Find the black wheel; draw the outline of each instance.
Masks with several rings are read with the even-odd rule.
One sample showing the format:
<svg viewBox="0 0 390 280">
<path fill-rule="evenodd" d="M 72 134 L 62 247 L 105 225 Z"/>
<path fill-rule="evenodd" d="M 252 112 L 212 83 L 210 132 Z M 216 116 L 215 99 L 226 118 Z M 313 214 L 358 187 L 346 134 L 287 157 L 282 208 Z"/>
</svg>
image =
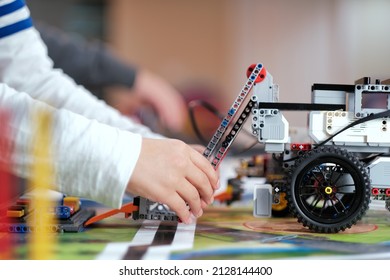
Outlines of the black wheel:
<svg viewBox="0 0 390 280">
<path fill-rule="evenodd" d="M 335 233 L 349 228 L 362 218 L 367 210 L 370 202 L 370 187 L 368 171 L 362 162 L 353 154 L 339 148 L 323 146 L 310 151 L 305 154 L 295 162 L 290 171 L 289 176 L 290 187 L 287 188 L 287 198 L 291 213 L 306 227 L 316 232 L 329 233 Z"/>
</svg>

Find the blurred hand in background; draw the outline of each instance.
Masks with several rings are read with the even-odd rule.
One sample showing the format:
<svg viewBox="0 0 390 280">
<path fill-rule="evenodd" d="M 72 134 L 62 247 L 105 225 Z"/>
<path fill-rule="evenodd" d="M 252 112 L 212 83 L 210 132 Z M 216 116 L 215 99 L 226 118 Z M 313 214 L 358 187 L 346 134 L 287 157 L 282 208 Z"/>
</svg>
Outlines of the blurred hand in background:
<svg viewBox="0 0 390 280">
<path fill-rule="evenodd" d="M 55 68 L 59 68 L 74 79 L 76 83 L 84 86 L 94 94 L 125 115 L 133 117 L 138 117 L 141 122 L 148 121 L 147 125 L 153 130 L 158 128 L 161 133 L 161 127 L 171 132 L 177 133 L 182 130 L 186 119 L 186 109 L 185 102 L 181 94 L 167 81 L 162 77 L 138 66 L 125 62 L 115 55 L 103 42 L 97 41 L 90 42 L 74 34 L 69 34 L 61 30 L 39 22 L 37 26 L 42 38 L 48 49 L 48 55 L 53 61 Z"/>
<path fill-rule="evenodd" d="M 181 94 L 169 83 L 161 77 L 147 70 L 138 70 L 133 87 L 119 86 L 108 87 L 103 94 L 103 99 L 111 106 L 115 108 L 123 114 L 137 118 L 139 118 L 141 122 L 145 122 L 152 129 L 157 131 L 159 127 L 163 127 L 174 133 L 178 133 L 182 131 L 187 118 L 186 113 L 186 104 Z M 155 120 L 151 114 L 154 114 Z"/>
</svg>

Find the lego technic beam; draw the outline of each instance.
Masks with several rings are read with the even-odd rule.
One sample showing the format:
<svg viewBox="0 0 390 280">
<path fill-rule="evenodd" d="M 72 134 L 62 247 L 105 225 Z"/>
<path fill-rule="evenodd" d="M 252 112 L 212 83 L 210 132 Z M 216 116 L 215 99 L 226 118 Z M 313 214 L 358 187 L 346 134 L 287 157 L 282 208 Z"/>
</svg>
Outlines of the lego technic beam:
<svg viewBox="0 0 390 280">
<path fill-rule="evenodd" d="M 248 116 L 250 115 L 253 102 L 247 100 L 248 94 L 256 83 L 263 81 L 266 75 L 266 71 L 261 64 L 253 65 L 247 70 L 250 72 L 248 79 L 224 118 L 208 144 L 203 154 L 211 163 L 216 170 L 221 161 L 225 156 L 228 150 Z M 227 131 L 230 126 L 231 128 L 228 133 Z M 230 125 L 236 120 L 233 126 Z M 243 104 L 247 105 L 243 108 Z"/>
<path fill-rule="evenodd" d="M 257 107 L 259 108 L 266 109 L 275 109 L 287 111 L 316 111 L 331 110 L 329 111 L 336 110 L 345 110 L 346 107 L 345 104 L 324 104 L 302 103 L 283 103 L 277 102 L 279 103 L 267 102 L 259 102 Z"/>
</svg>

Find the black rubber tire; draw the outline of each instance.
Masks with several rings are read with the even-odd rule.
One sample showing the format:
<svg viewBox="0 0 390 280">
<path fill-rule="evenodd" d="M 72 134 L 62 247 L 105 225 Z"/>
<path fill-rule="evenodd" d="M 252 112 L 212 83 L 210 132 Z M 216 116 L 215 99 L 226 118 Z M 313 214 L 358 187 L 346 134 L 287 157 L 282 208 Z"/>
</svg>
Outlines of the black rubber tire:
<svg viewBox="0 0 390 280">
<path fill-rule="evenodd" d="M 289 172 L 289 184 L 287 188 L 287 198 L 290 211 L 295 218 L 306 227 L 316 232 L 325 233 L 336 233 L 352 227 L 358 221 L 363 217 L 368 209 L 370 201 L 370 183 L 368 170 L 362 162 L 353 154 L 345 150 L 331 146 L 322 146 L 306 153 L 296 160 Z"/>
</svg>

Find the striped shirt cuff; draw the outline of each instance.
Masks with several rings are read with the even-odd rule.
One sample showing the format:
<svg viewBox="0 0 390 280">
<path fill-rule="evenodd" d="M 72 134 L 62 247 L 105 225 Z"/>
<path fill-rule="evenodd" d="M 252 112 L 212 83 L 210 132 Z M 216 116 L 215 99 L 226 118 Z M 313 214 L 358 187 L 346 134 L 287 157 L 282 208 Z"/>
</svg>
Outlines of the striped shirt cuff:
<svg viewBox="0 0 390 280">
<path fill-rule="evenodd" d="M 33 26 L 32 19 L 31 21 L 30 13 L 23 0 L 16 0 L 12 1 L 6 0 L 0 0 L 0 39 L 14 34 L 21 31 L 29 28 Z"/>
</svg>

